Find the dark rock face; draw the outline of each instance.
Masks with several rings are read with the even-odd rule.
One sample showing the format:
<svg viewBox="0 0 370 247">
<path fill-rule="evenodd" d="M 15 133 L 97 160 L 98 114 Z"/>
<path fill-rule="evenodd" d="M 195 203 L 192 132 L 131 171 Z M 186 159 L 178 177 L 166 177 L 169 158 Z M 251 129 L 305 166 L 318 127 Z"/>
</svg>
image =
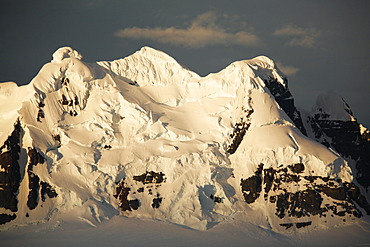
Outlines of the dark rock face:
<svg viewBox="0 0 370 247">
<path fill-rule="evenodd" d="M 235 153 L 240 144 L 243 139 L 244 136 L 248 130 L 251 124 L 251 115 L 252 115 L 254 111 L 252 107 L 252 103 L 251 98 L 249 98 L 248 103 L 250 110 L 245 109 L 244 107 L 242 108 L 243 114 L 243 116 L 241 117 L 239 122 L 234 125 L 233 131 L 230 135 L 230 138 L 232 138 L 231 144 L 228 147 L 227 153 L 231 154 Z"/>
<path fill-rule="evenodd" d="M 140 201 L 137 199 L 133 199 L 135 200 L 130 200 L 128 201 L 129 205 L 128 206 L 134 210 L 137 210 L 138 209 L 140 205 Z M 129 211 L 131 211 L 130 209 Z"/>
<path fill-rule="evenodd" d="M 44 158 L 39 154 L 35 148 L 31 149 L 31 147 L 28 152 L 29 160 L 28 169 L 27 167 L 27 172 L 29 179 L 29 191 L 27 203 L 28 208 L 32 210 L 33 209 L 37 207 L 39 199 L 39 195 L 40 181 L 39 177 L 33 172 L 33 167 L 37 165 L 38 164 L 43 164 L 44 162 Z"/>
<path fill-rule="evenodd" d="M 365 197 L 360 193 L 360 190 L 358 186 L 357 186 L 353 183 L 348 183 L 350 184 L 346 184 L 346 186 L 348 189 L 348 191 L 347 192 L 349 197 L 354 201 L 361 207 L 365 210 L 368 215 L 370 215 L 370 205 L 367 201 Z"/>
<path fill-rule="evenodd" d="M 41 98 L 38 104 L 38 109 L 39 107 L 38 113 L 36 118 L 38 122 L 42 122 L 42 119 L 45 118 L 45 114 L 43 108 L 45 105 L 45 104 L 42 99 L 43 98 Z"/>
<path fill-rule="evenodd" d="M 55 198 L 58 194 L 56 192 L 49 183 L 41 181 L 40 186 L 41 184 L 41 198 L 43 202 L 46 200 L 46 196 L 44 195 L 46 195 L 50 198 Z"/>
<path fill-rule="evenodd" d="M 274 97 L 277 102 L 280 106 L 287 114 L 294 123 L 299 130 L 305 135 L 307 135 L 306 129 L 304 127 L 300 112 L 297 110 L 294 104 L 294 100 L 293 97 L 288 88 L 288 86 L 285 87 L 274 78 L 270 77 L 268 80 L 264 80 L 266 86 Z M 285 84 L 288 85 L 287 79 L 285 78 L 284 77 Z"/>
<path fill-rule="evenodd" d="M 65 111 L 65 113 L 69 113 L 69 115 L 74 117 L 78 115 L 78 111 L 75 110 L 82 109 L 78 106 L 80 105 L 80 101 L 77 95 L 71 96 L 73 95 L 68 94 L 66 95 L 62 94 L 62 98 L 58 100 L 60 101 L 59 102 L 63 107 Z M 64 77 L 62 78 L 61 79 L 61 86 L 69 91 L 69 86 L 70 82 L 68 78 Z"/>
<path fill-rule="evenodd" d="M 113 196 L 116 198 L 121 202 L 120 207 L 122 211 L 130 211 L 139 209 L 140 203 L 138 199 L 130 200 L 127 198 L 131 190 L 130 188 L 126 187 L 125 188 L 125 183 L 123 179 L 118 185 L 116 188 L 116 194 Z"/>
<path fill-rule="evenodd" d="M 216 196 L 215 197 L 212 193 L 210 196 L 210 197 L 214 202 L 219 203 L 223 203 L 223 198 Z"/>
<path fill-rule="evenodd" d="M 10 214 L 0 214 L 0 225 L 4 224 L 13 220 L 16 218 L 16 214 L 8 215 Z"/>
<path fill-rule="evenodd" d="M 296 226 L 298 229 L 304 227 L 311 225 L 313 223 L 310 221 L 308 222 L 302 222 L 296 223 Z"/>
<path fill-rule="evenodd" d="M 324 132 L 314 118 L 310 116 L 308 116 L 307 122 L 311 127 L 313 134 L 314 138 L 320 143 L 326 146 L 327 147 L 331 147 L 330 143 L 330 139 Z"/>
<path fill-rule="evenodd" d="M 264 190 L 264 200 L 275 205 L 276 210 L 275 214 L 279 219 L 294 218 L 298 218 L 318 215 L 321 217 L 334 216 L 342 217 L 348 215 L 358 218 L 363 216 L 361 210 L 357 209 L 357 205 L 364 209 L 370 216 L 370 206 L 365 197 L 360 192 L 359 188 L 353 183 L 343 183 L 327 177 L 313 176 L 305 176 L 300 174 L 306 169 L 304 163 L 296 163 L 280 169 L 272 169 L 274 168 L 263 169 L 264 165 L 260 163 L 254 175 L 246 179 L 241 179 L 241 188 L 245 201 L 249 204 L 254 203 L 259 197 Z M 309 226 L 312 222 L 306 222 L 296 223 L 296 228 Z M 287 229 L 294 226 L 292 223 L 283 223 L 279 225 Z M 332 203 L 323 203 L 325 198 L 328 198 Z M 300 190 L 291 189 L 296 187 L 305 188 Z"/>
<path fill-rule="evenodd" d="M 133 179 L 136 181 L 142 182 L 143 184 L 156 183 L 161 184 L 159 183 L 165 182 L 165 178 L 163 172 L 157 173 L 153 171 L 148 172 L 147 170 L 147 172 L 141 175 L 137 176 L 133 176 Z"/>
<path fill-rule="evenodd" d="M 262 189 L 262 174 L 263 164 L 260 164 L 254 176 L 252 176 L 246 179 L 241 179 L 241 184 L 242 191 L 244 198 L 247 203 L 253 203 L 260 195 L 260 193 Z"/>
<path fill-rule="evenodd" d="M 131 178 L 125 178 L 120 181 L 117 185 L 116 190 L 116 194 L 113 196 L 118 199 L 120 203 L 120 207 L 122 211 L 128 211 L 137 210 L 141 205 L 140 199 L 136 199 L 130 200 L 128 198 L 130 194 L 134 195 L 137 193 L 143 193 L 147 191 L 149 196 L 153 196 L 151 207 L 154 208 L 159 208 L 163 200 L 159 193 L 156 192 L 161 185 L 161 184 L 166 182 L 165 174 L 161 172 L 148 171 L 142 174 L 134 176 Z M 131 180 L 133 182 L 132 184 L 127 180 Z"/>
<path fill-rule="evenodd" d="M 281 226 L 286 228 L 284 229 L 288 229 L 294 226 L 295 225 L 297 229 L 308 226 L 312 224 L 312 221 L 308 221 L 310 222 L 299 222 L 294 224 L 292 223 L 284 223 L 278 224 Z"/>
<path fill-rule="evenodd" d="M 52 136 L 54 140 L 55 140 L 57 145 L 55 146 L 58 148 L 62 147 L 61 146 L 61 138 L 59 134 L 55 135 Z"/>
<path fill-rule="evenodd" d="M 277 195 L 276 204 L 276 215 L 280 218 L 284 218 L 286 215 L 290 217 L 300 218 L 304 216 L 316 215 L 322 213 L 323 211 L 321 208 L 322 200 L 323 200 L 319 193 L 314 190 L 307 190 L 295 192 L 296 193 L 287 192 L 283 192 Z"/>
<path fill-rule="evenodd" d="M 153 199 L 152 207 L 155 208 L 159 208 L 163 198 L 162 197 L 158 197 Z"/>
<path fill-rule="evenodd" d="M 23 133 L 20 121 L 17 121 L 14 127 L 14 130 L 1 148 L 0 146 L 0 166 L 2 170 L 0 173 L 0 208 L 8 209 L 14 212 L 18 211 L 19 198 L 17 198 L 21 181 L 20 165 L 25 166 L 25 164 L 19 164 Z M 33 167 L 39 164 L 44 164 L 44 157 L 34 148 L 29 148 L 28 155 L 28 164 L 26 174 L 29 180 L 29 191 L 26 204 L 30 210 L 36 208 L 39 202 L 39 197 L 40 183 L 41 187 L 42 200 L 45 201 L 45 195 L 47 195 L 51 198 L 56 197 L 57 194 L 50 184 L 39 180 L 41 179 L 33 172 Z M 4 224 L 16 218 L 16 214 L 11 215 L 9 214 L 0 214 L 0 224 Z M 43 107 L 44 105 L 41 101 L 38 106 Z"/>
<path fill-rule="evenodd" d="M 21 149 L 20 145 L 23 133 L 21 125 L 19 121 L 17 121 L 14 127 L 14 131 L 12 133 L 0 148 L 0 167 L 4 170 L 0 172 L 0 207 L 11 210 L 13 212 L 17 212 L 18 208 L 18 201 L 17 196 L 20 184 L 21 177 L 19 161 Z M 15 216 L 0 216 L 4 219 L 9 221 L 15 218 Z"/>
<path fill-rule="evenodd" d="M 43 156 L 34 148 L 29 148 L 28 154 L 29 160 L 27 171 L 28 176 L 29 180 L 29 192 L 27 200 L 27 205 L 30 210 L 35 209 L 38 205 L 40 201 L 40 196 L 43 203 L 46 199 L 46 194 L 49 198 L 53 198 L 58 195 L 49 183 L 40 180 L 39 176 L 33 172 L 33 168 L 40 164 L 44 164 L 45 160 Z M 41 185 L 41 191 L 39 190 Z"/>
<path fill-rule="evenodd" d="M 356 162 L 355 166 L 356 170 L 354 174 L 357 182 L 366 189 L 370 186 L 370 142 L 367 136 L 367 132 L 361 134 L 360 125 L 355 121 L 350 121 L 328 120 L 329 114 L 323 112 L 316 114 L 313 118 L 308 120 L 315 134 L 315 138 L 319 141 L 322 136 L 327 136 L 332 140 L 326 141 L 325 145 L 333 148 L 344 158 L 350 158 Z"/>
<path fill-rule="evenodd" d="M 294 173 L 299 173 L 303 172 L 305 168 L 303 163 L 295 163 L 297 164 L 289 165 L 288 168 Z"/>
</svg>

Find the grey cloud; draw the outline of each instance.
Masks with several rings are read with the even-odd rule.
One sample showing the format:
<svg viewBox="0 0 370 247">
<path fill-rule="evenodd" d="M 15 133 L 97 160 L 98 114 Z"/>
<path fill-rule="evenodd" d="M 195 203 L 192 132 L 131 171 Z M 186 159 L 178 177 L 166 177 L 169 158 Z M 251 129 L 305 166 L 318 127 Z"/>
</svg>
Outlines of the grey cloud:
<svg viewBox="0 0 370 247">
<path fill-rule="evenodd" d="M 285 65 L 279 62 L 277 62 L 277 65 L 280 70 L 287 76 L 294 76 L 299 70 L 299 68 L 292 66 L 289 65 Z"/>
<path fill-rule="evenodd" d="M 291 46 L 297 46 L 309 48 L 313 48 L 317 42 L 318 37 L 320 36 L 320 32 L 316 29 L 312 28 L 302 28 L 290 25 L 288 25 L 284 27 L 276 30 L 273 34 L 273 35 L 278 36 L 287 37 L 291 39 L 286 43 L 286 45 Z"/>
<path fill-rule="evenodd" d="M 182 29 L 173 27 L 163 28 L 145 28 L 133 27 L 120 30 L 115 33 L 116 36 L 126 39 L 148 39 L 163 43 L 164 43 L 192 48 L 199 48 L 212 45 L 234 45 L 253 46 L 258 45 L 259 39 L 256 35 L 248 31 L 230 32 L 225 31 L 221 26 L 217 24 L 217 15 L 213 12 L 207 12 L 194 19 L 188 28 Z"/>
</svg>

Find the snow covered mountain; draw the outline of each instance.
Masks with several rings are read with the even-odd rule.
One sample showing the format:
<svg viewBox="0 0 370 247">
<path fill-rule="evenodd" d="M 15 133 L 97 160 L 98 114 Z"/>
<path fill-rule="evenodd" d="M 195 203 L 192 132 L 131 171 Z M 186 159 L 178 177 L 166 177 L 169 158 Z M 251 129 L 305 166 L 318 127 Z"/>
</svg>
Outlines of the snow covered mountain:
<svg viewBox="0 0 370 247">
<path fill-rule="evenodd" d="M 93 226 L 118 214 L 131 217 L 152 218 L 203 230 L 222 222 L 229 222 L 236 218 L 280 232 L 319 228 L 351 223 L 370 212 L 369 197 L 369 130 L 357 123 L 346 103 L 336 94 L 320 95 L 312 112 L 297 110 L 287 84 L 287 79 L 269 58 L 262 56 L 249 60 L 234 62 L 220 72 L 203 77 L 184 68 L 165 53 L 146 47 L 123 59 L 93 63 L 83 63 L 81 54 L 69 47 L 63 47 L 56 51 L 51 62 L 44 65 L 38 74 L 28 85 L 19 87 L 14 82 L 0 83 L 0 224 L 4 227 L 59 218 L 67 220 L 82 220 Z"/>
</svg>

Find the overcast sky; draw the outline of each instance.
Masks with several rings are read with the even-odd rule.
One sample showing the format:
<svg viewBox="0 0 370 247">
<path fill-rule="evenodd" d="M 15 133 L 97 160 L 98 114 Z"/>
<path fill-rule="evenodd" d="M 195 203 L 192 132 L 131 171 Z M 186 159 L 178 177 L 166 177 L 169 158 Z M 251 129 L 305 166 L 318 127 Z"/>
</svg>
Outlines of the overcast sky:
<svg viewBox="0 0 370 247">
<path fill-rule="evenodd" d="M 114 0 L 68 0 L 28 1 L 0 0 L 0 81 L 14 81 L 21 85 L 27 84 L 45 63 L 50 61 L 52 53 L 61 46 L 70 46 L 82 53 L 84 61 L 91 62 L 121 58 L 131 54 L 146 45 L 163 51 L 176 59 L 179 63 L 203 76 L 221 70 L 233 61 L 247 59 L 260 55 L 265 55 L 273 59 L 288 77 L 289 85 L 297 106 L 310 110 L 319 94 L 333 89 L 345 99 L 360 122 L 370 128 L 370 78 L 367 62 L 370 55 L 369 41 L 370 35 L 370 0 L 322 0 L 318 1 L 282 0 L 234 0 L 214 1 L 191 0 L 181 1 L 169 0 L 165 1 L 143 0 L 122 1 Z"/>
</svg>

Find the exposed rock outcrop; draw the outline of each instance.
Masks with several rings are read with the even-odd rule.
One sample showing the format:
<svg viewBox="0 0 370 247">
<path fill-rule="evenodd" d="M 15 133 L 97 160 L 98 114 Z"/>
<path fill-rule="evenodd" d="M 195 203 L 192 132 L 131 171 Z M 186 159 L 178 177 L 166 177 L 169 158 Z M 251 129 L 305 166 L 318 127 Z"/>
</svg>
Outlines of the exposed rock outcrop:
<svg viewBox="0 0 370 247">
<path fill-rule="evenodd" d="M 14 126 L 14 130 L 8 138 L 0 148 L 0 169 L 1 167 L 0 176 L 0 208 L 10 209 L 13 212 L 17 212 L 18 208 L 18 201 L 17 197 L 20 184 L 21 180 L 20 164 L 19 163 L 21 148 L 21 143 L 23 132 L 21 125 L 19 119 Z M 4 216 L 9 221 L 16 218 L 12 216 L 7 218 Z"/>
</svg>

